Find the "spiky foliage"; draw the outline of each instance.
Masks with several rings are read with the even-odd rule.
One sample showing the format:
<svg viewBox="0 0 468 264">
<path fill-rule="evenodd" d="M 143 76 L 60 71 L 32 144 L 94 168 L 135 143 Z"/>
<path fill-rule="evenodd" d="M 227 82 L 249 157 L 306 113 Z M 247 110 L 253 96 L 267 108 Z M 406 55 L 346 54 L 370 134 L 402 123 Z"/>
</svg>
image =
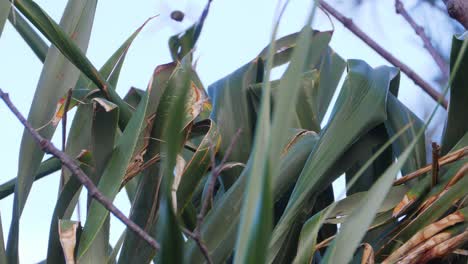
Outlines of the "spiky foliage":
<svg viewBox="0 0 468 264">
<path fill-rule="evenodd" d="M 434 151 L 435 164 L 427 167 L 424 132 L 429 120 L 424 124 L 398 98 L 400 73 L 398 69 L 385 66 L 374 68 L 359 60 L 344 60 L 328 46 L 333 33 L 314 31 L 307 25 L 299 32 L 274 41 L 247 64 L 209 86 L 207 94 L 192 65 L 191 56 L 209 8 L 208 4 L 200 20 L 192 27 L 169 40 L 173 63 L 157 66 L 146 90 L 132 88 L 122 99 L 114 90 L 128 49 L 141 27 L 121 46 L 98 72 L 84 54 L 89 40 L 96 2 L 70 0 L 60 24 L 56 24 L 40 7 L 30 0 L 17 0 L 11 12 L 19 12 L 16 27 L 45 64 L 27 120 L 35 127 L 53 120 L 39 132 L 45 139 L 50 139 L 70 108 L 77 107 L 64 151 L 75 160 L 104 196 L 113 201 L 118 192 L 126 192 L 132 204 L 130 218 L 161 244 L 158 251 L 128 229 L 124 232 L 116 245 L 109 245 L 109 213 L 97 200 L 88 200 L 86 223 L 70 221 L 82 184 L 64 169 L 61 188 L 51 221 L 47 263 L 149 263 L 224 263 L 311 263 L 384 262 L 419 263 L 452 255 L 467 241 L 467 163 L 468 129 L 466 119 L 468 108 L 466 37 L 453 37 L 451 61 L 451 101 L 440 153 L 437 147 Z M 17 263 L 21 214 L 34 181 L 61 169 L 61 161 L 54 157 L 41 162 L 44 154 L 26 131 L 22 139 L 18 177 L 0 187 L 1 198 L 15 193 L 13 215 L 6 251 L 0 231 L 0 263 Z M 346 198 L 336 201 L 331 183 L 344 173 L 347 179 Z M 279 80 L 269 81 L 270 69 L 289 62 L 288 68 Z M 19 14 L 20 13 L 53 44 L 49 49 L 43 49 L 45 44 Z M 343 87 L 336 87 L 346 68 Z M 408 176 L 395 182 L 398 172 Z M 334 92 L 339 96 L 334 104 L 330 105 Z M 329 106 L 332 110 L 329 118 L 324 118 Z M 71 16 L 80 18 L 70 23 Z"/>
</svg>

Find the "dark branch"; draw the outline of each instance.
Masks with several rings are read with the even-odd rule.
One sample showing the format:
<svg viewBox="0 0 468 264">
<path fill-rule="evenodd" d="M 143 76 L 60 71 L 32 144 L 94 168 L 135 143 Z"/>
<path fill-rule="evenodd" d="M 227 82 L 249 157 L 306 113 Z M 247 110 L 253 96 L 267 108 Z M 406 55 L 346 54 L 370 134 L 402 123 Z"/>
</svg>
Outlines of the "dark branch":
<svg viewBox="0 0 468 264">
<path fill-rule="evenodd" d="M 418 36 L 423 40 L 424 46 L 428 51 L 440 69 L 446 79 L 449 77 L 449 71 L 447 66 L 444 60 L 433 46 L 429 38 L 426 34 L 423 27 L 417 24 L 413 18 L 412 18 L 404 7 L 403 3 L 399 0 L 395 0 L 395 8 L 397 13 L 402 15 L 404 18 L 411 26 L 415 31 Z"/>
<path fill-rule="evenodd" d="M 405 64 L 403 63 L 386 50 L 354 24 L 352 20 L 346 17 L 323 0 L 318 0 L 323 9 L 329 13 L 339 21 L 347 28 L 389 62 L 400 69 L 403 72 L 435 100 L 439 103 L 446 109 L 448 104 L 444 97 L 433 88 L 430 84 L 425 81 L 415 72 Z"/>
<path fill-rule="evenodd" d="M 186 236 L 187 236 L 194 240 L 197 244 L 205 257 L 208 264 L 212 264 L 213 262 L 210 257 L 209 254 L 208 250 L 206 246 L 201 239 L 200 233 L 198 231 L 192 232 L 191 232 L 185 228 L 182 228 L 182 230 Z"/>
<path fill-rule="evenodd" d="M 95 199 L 105 207 L 109 211 L 126 225 L 129 229 L 133 231 L 155 249 L 160 250 L 160 245 L 149 235 L 135 223 L 126 216 L 106 197 L 100 192 L 94 184 L 79 167 L 72 158 L 71 158 L 66 154 L 58 149 L 48 140 L 43 138 L 27 121 L 13 104 L 9 98 L 8 94 L 4 93 L 2 89 L 0 89 L 0 96 L 8 107 L 28 131 L 43 151 L 52 155 L 59 159 L 82 184 L 87 188 L 89 195 Z"/>
</svg>

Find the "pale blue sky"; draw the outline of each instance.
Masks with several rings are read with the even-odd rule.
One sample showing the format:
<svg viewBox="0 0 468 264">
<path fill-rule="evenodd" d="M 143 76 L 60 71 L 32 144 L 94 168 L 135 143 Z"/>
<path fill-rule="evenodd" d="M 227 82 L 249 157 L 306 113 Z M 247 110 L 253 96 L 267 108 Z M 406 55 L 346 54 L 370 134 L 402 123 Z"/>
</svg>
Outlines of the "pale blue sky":
<svg viewBox="0 0 468 264">
<path fill-rule="evenodd" d="M 167 46 L 168 37 L 183 27 L 167 18 L 171 9 L 179 9 L 187 13 L 186 26 L 197 17 L 203 8 L 205 1 L 167 1 L 171 4 L 161 4 L 156 0 L 124 1 L 101 0 L 98 4 L 94 26 L 87 55 L 96 66 L 100 67 L 128 36 L 150 16 L 162 14 L 148 25 L 135 41 L 130 50 L 123 68 L 117 89 L 120 94 L 124 94 L 131 86 L 142 88 L 146 86 L 153 70 L 157 65 L 169 62 L 170 58 Z M 205 86 L 233 71 L 256 56 L 269 40 L 276 1 L 266 0 L 244 0 L 230 1 L 214 0 L 197 48 L 197 70 Z M 438 69 L 421 45 L 420 41 L 403 19 L 394 13 L 393 1 L 375 1 L 379 4 L 366 4 L 358 10 L 352 10 L 346 1 L 330 1 L 335 7 L 352 16 L 357 24 L 374 37 L 377 41 L 429 81 L 438 73 Z M 42 64 L 8 22 L 0 39 L 0 87 L 10 93 L 11 98 L 23 114 L 27 115 L 41 70 Z M 22 263 L 34 263 L 45 259 L 50 221 L 58 190 L 58 175 L 53 175 L 36 182 L 33 186 L 21 219 L 20 242 L 20 255 Z M 16 176 L 19 146 L 23 128 L 4 105 L 0 103 L 0 164 L 1 169 L 0 184 Z M 331 45 L 344 59 L 356 58 L 363 59 L 372 66 L 385 65 L 389 64 L 335 21 L 335 32 Z M 301 0 L 292 0 L 283 19 L 279 32 L 280 36 L 297 31 L 303 26 L 311 1 Z M 423 104 L 433 105 L 431 99 L 402 74 L 400 93 L 400 99 L 421 117 L 425 114 Z M 67 1 L 48 0 L 35 1 L 48 12 L 57 22 L 59 20 Z M 12 197 L 0 201 L 0 210 L 5 238 L 7 235 L 11 219 Z M 327 18 L 319 12 L 313 26 L 320 29 L 330 29 L 331 25 Z M 112 220 L 111 240 L 115 241 L 123 227 L 119 222 Z M 129 208 L 126 195 L 122 194 L 116 200 L 116 204 L 127 212 Z M 451 32 L 439 32 L 438 38 L 451 39 Z M 430 16 L 431 23 L 438 23 L 437 19 L 444 21 L 438 14 Z M 55 134 L 54 142 L 60 142 L 59 132 Z M 418 17 L 423 22 L 429 18 L 423 16 Z"/>
</svg>

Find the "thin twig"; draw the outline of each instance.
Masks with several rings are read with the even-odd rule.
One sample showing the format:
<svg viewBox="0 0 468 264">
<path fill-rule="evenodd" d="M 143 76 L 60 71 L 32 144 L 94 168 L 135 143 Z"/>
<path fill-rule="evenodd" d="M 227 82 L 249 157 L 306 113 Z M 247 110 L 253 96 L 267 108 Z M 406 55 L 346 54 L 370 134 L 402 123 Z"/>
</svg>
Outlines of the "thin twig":
<svg viewBox="0 0 468 264">
<path fill-rule="evenodd" d="M 439 52 L 435 49 L 426 33 L 425 34 L 424 28 L 417 24 L 404 7 L 403 3 L 399 0 L 395 0 L 395 8 L 397 14 L 401 14 L 404 18 L 411 26 L 414 30 L 416 34 L 420 37 L 424 44 L 424 46 L 432 57 L 440 69 L 445 78 L 449 78 L 449 71 L 444 59 L 440 56 Z"/>
<path fill-rule="evenodd" d="M 232 151 L 233 147 L 237 141 L 238 138 L 241 133 L 241 129 L 239 128 L 236 133 L 233 137 L 230 144 L 227 149 L 223 158 L 221 162 L 218 166 L 215 166 L 214 154 L 215 152 L 213 149 L 211 152 L 211 160 L 213 168 L 212 169 L 212 173 L 208 187 L 206 196 L 204 201 L 199 215 L 196 219 L 201 221 L 206 213 L 210 199 L 213 205 L 213 194 L 216 181 L 222 171 L 223 166 L 226 162 Z M 198 226 L 202 225 L 200 221 L 197 225 Z"/>
<path fill-rule="evenodd" d="M 0 89 L 0 96 L 8 107 L 29 132 L 33 138 L 43 151 L 52 155 L 59 159 L 70 171 L 74 175 L 75 175 L 82 185 L 84 185 L 88 191 L 89 195 L 95 199 L 105 207 L 110 212 L 124 223 L 127 227 L 138 235 L 156 250 L 160 249 L 159 243 L 155 240 L 135 223 L 126 216 L 106 197 L 100 192 L 94 184 L 75 162 L 75 161 L 66 154 L 55 147 L 49 140 L 45 139 L 37 132 L 12 103 L 7 93 L 4 93 L 2 89 Z"/>
<path fill-rule="evenodd" d="M 405 64 L 399 60 L 386 50 L 354 24 L 354 23 L 351 19 L 346 17 L 323 0 L 319 0 L 320 5 L 328 12 L 339 21 L 347 28 L 389 62 L 400 69 L 404 73 L 426 92 L 427 94 L 439 103 L 446 109 L 447 109 L 448 104 L 447 100 L 428 83 L 425 81 L 415 72 Z"/>
<path fill-rule="evenodd" d="M 432 175 L 431 188 L 432 188 L 437 185 L 438 181 L 439 167 L 440 167 L 439 163 L 440 147 L 436 142 L 433 142 L 432 145 L 432 161 L 433 159 L 432 168 Z"/>
<path fill-rule="evenodd" d="M 185 228 L 182 228 L 183 233 L 195 241 L 199 247 L 205 257 L 208 264 L 212 264 L 213 262 L 211 259 L 209 255 L 209 252 L 206 246 L 201 239 L 200 235 L 194 232 L 192 232 Z"/>
<path fill-rule="evenodd" d="M 443 166 L 458 160 L 468 155 L 468 146 L 448 154 L 442 157 L 438 160 L 439 166 Z M 404 176 L 394 182 L 394 185 L 399 185 L 418 177 L 428 172 L 432 169 L 432 164 L 430 164 L 426 166 Z"/>
<path fill-rule="evenodd" d="M 200 229 L 203 222 L 204 217 L 208 209 L 208 204 L 213 204 L 212 198 L 216 181 L 222 171 L 227 160 L 230 155 L 235 144 L 241 132 L 241 129 L 239 129 L 233 137 L 230 144 L 227 149 L 223 158 L 220 164 L 216 167 L 215 160 L 215 148 L 212 144 L 210 153 L 211 153 L 212 172 L 209 181 L 208 186 L 207 193 L 203 201 L 200 212 L 197 216 L 197 223 L 193 233 L 187 230 L 183 231 L 190 237 L 195 240 L 206 259 L 208 263 L 213 263 L 210 257 L 207 249 L 202 240 L 201 235 Z"/>
</svg>

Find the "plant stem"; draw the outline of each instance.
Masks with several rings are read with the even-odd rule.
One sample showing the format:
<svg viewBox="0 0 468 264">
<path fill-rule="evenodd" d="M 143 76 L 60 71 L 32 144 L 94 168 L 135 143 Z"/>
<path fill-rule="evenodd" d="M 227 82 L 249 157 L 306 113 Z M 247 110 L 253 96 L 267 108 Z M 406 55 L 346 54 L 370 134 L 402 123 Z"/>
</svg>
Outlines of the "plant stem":
<svg viewBox="0 0 468 264">
<path fill-rule="evenodd" d="M 403 3 L 399 0 L 395 0 L 395 9 L 397 14 L 401 14 L 404 18 L 411 26 L 414 30 L 416 34 L 420 37 L 424 44 L 424 46 L 432 57 L 440 69 L 445 78 L 448 79 L 449 75 L 449 71 L 447 66 L 444 60 L 437 51 L 431 43 L 429 38 L 426 34 L 423 27 L 417 24 L 404 7 Z"/>
</svg>

